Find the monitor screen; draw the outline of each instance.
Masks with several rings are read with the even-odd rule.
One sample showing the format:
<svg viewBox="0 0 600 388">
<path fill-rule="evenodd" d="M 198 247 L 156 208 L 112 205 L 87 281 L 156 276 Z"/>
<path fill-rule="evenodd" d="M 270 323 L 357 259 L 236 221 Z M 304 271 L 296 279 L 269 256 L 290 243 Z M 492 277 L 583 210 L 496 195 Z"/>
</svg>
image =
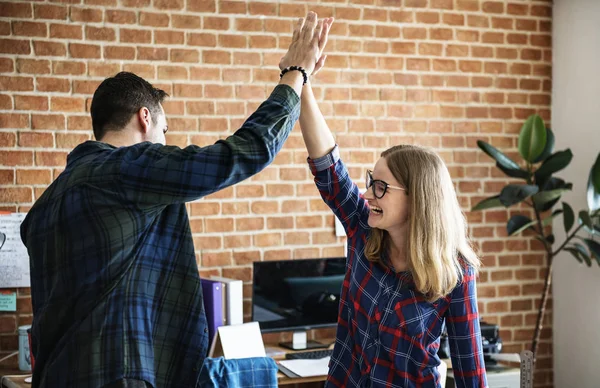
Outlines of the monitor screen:
<svg viewBox="0 0 600 388">
<path fill-rule="evenodd" d="M 318 327 L 335 326 L 337 322 L 339 300 L 345 273 L 346 257 L 334 258 L 307 259 L 257 262 L 253 262 L 253 282 L 252 319 L 259 322 L 262 331 L 306 330 Z"/>
</svg>

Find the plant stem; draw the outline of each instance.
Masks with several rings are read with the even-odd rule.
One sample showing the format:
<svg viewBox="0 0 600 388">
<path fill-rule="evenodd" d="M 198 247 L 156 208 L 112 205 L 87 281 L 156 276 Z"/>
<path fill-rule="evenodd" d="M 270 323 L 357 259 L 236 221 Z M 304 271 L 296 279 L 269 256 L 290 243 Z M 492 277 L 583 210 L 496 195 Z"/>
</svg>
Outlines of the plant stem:
<svg viewBox="0 0 600 388">
<path fill-rule="evenodd" d="M 566 245 L 577 233 L 584 225 L 582 224 L 580 224 L 565 240 L 557 250 L 552 253 L 552 256 L 554 256 L 558 254 Z"/>
<path fill-rule="evenodd" d="M 553 257 L 551 253 L 548 257 L 548 261 L 549 263 L 542 295 L 542 299 L 540 305 L 537 318 L 534 335 L 532 343 L 531 350 L 533 354 L 533 364 L 535 369 L 535 365 L 541 332 L 543 328 L 543 320 L 550 287 L 552 278 Z"/>
</svg>

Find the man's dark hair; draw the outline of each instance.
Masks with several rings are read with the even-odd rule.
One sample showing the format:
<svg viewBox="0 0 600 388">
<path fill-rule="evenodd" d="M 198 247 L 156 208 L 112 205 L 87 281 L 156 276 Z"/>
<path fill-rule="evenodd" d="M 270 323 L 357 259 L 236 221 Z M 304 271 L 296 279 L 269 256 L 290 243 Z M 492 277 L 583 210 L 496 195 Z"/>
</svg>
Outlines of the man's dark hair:
<svg viewBox="0 0 600 388">
<path fill-rule="evenodd" d="M 130 72 L 121 72 L 113 77 L 105 79 L 95 91 L 90 108 L 94 135 L 96 140 L 100 140 L 109 131 L 118 131 L 123 129 L 131 119 L 142 107 L 146 107 L 150 111 L 153 123 L 156 124 L 156 119 L 161 112 L 160 103 L 169 95 L 164 91 L 154 87 L 144 79 Z"/>
</svg>

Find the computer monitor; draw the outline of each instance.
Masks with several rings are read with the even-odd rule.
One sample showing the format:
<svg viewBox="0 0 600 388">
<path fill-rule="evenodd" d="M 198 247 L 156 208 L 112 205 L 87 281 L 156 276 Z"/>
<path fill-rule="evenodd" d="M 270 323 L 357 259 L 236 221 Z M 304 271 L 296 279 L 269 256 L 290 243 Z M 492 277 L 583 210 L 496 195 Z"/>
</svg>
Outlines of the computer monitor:
<svg viewBox="0 0 600 388">
<path fill-rule="evenodd" d="M 332 258 L 307 259 L 253 262 L 253 271 L 252 321 L 258 321 L 262 332 L 291 331 L 303 331 L 316 328 L 331 327 L 337 324 L 339 301 L 344 277 L 346 270 L 346 258 L 342 257 Z M 327 345 L 309 341 L 305 348 L 327 347 Z M 291 344 L 286 342 L 283 346 L 297 349 Z"/>
</svg>

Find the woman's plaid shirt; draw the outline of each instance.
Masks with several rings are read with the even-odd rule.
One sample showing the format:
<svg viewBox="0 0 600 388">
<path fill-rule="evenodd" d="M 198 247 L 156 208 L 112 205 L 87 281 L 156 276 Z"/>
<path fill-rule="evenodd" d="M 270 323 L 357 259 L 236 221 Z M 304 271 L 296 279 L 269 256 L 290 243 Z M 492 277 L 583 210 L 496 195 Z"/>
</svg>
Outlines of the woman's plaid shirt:
<svg viewBox="0 0 600 388">
<path fill-rule="evenodd" d="M 461 283 L 446 297 L 432 303 L 427 302 L 415 289 L 408 272 L 396 273 L 388 266 L 372 263 L 365 258 L 364 251 L 369 232 L 368 220 L 369 206 L 349 177 L 347 169 L 339 157 L 337 145 L 332 152 L 318 159 L 308 161 L 321 196 L 342 223 L 348 236 L 347 271 L 342 289 L 335 346 L 331 360 L 326 387 L 440 387 L 437 368 L 441 361 L 437 355 L 444 319 L 448 328 L 453 372 L 457 387 L 487 388 L 476 296 L 476 281 L 474 271 L 467 268 Z"/>
</svg>

